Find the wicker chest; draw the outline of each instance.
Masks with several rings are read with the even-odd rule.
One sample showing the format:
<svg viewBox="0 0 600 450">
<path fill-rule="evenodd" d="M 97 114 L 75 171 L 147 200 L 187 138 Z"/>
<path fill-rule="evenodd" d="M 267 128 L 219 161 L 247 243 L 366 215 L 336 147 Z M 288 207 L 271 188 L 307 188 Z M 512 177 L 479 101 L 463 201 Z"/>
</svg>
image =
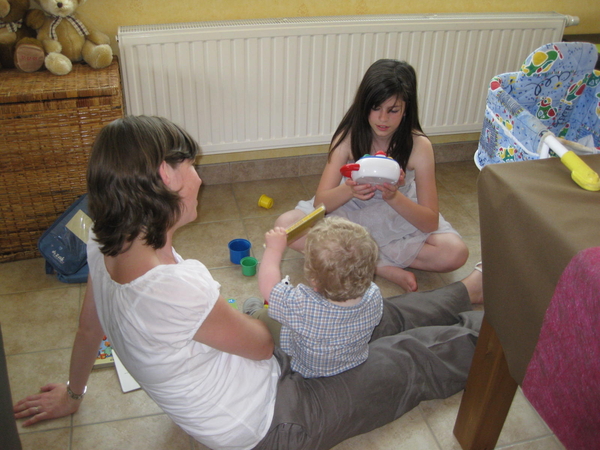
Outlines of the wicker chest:
<svg viewBox="0 0 600 450">
<path fill-rule="evenodd" d="M 0 70 L 0 262 L 38 257 L 37 241 L 40 236 L 76 198 L 86 192 L 86 170 L 90 150 L 97 133 L 105 124 L 123 116 L 122 97 L 118 64 L 116 59 L 107 69 L 95 70 L 84 64 L 75 64 L 71 73 L 65 76 L 56 76 L 46 71 L 25 73 L 9 70 Z"/>
</svg>

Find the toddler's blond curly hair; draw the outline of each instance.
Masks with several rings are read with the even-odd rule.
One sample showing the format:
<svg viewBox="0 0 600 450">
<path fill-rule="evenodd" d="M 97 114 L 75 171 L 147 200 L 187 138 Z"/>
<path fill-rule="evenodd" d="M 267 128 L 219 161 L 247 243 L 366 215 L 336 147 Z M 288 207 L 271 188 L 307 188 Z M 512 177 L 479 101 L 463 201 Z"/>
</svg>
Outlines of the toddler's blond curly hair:
<svg viewBox="0 0 600 450">
<path fill-rule="evenodd" d="M 340 217 L 326 217 L 312 228 L 307 235 L 305 246 L 305 256 L 304 273 L 306 277 L 320 294 L 333 301 L 342 302 L 362 296 L 368 288 L 374 277 L 378 255 L 378 246 L 367 230 L 362 226 Z"/>
</svg>

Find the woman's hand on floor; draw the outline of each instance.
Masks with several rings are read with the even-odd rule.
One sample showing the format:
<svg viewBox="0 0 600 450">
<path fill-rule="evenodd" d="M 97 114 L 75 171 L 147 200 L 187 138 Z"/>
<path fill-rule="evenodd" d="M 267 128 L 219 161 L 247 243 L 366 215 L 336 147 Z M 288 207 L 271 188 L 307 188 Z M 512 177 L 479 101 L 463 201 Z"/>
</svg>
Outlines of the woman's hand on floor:
<svg viewBox="0 0 600 450">
<path fill-rule="evenodd" d="M 53 419 L 66 416 L 74 413 L 78 410 L 82 400 L 73 400 L 67 394 L 67 389 L 66 384 L 49 384 L 42 387 L 39 394 L 29 396 L 21 400 L 15 404 L 13 409 L 16 419 L 31 417 L 22 424 L 26 427 L 41 421 Z"/>
</svg>

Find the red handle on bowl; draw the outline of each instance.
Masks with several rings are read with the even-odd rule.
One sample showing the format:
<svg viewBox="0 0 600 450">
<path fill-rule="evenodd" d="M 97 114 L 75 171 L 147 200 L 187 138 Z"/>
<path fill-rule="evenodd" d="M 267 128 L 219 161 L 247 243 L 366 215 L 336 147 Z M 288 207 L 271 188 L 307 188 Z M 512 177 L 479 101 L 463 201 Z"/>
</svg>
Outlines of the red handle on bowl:
<svg viewBox="0 0 600 450">
<path fill-rule="evenodd" d="M 347 164 L 341 167 L 340 170 L 341 173 L 344 177 L 351 178 L 351 173 L 360 169 L 360 165 L 356 163 L 351 163 L 353 164 Z"/>
</svg>

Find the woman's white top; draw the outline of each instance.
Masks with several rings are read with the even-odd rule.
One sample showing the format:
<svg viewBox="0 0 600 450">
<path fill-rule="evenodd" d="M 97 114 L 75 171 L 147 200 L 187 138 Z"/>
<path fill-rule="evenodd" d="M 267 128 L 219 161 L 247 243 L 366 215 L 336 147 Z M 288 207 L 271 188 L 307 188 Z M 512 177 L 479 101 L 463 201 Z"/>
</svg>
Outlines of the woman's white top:
<svg viewBox="0 0 600 450">
<path fill-rule="evenodd" d="M 88 246 L 88 260 L 98 315 L 104 331 L 125 367 L 152 399 L 183 429 L 194 438 L 208 447 L 216 449 L 251 449 L 264 437 L 272 421 L 280 367 L 274 357 L 261 361 L 255 361 L 220 351 L 192 339 L 219 297 L 220 284 L 214 280 L 206 267 L 197 260 L 184 260 L 173 250 L 177 264 L 157 266 L 132 282 L 122 285 L 112 280 L 105 266 L 104 259 L 92 234 Z"/>
</svg>

